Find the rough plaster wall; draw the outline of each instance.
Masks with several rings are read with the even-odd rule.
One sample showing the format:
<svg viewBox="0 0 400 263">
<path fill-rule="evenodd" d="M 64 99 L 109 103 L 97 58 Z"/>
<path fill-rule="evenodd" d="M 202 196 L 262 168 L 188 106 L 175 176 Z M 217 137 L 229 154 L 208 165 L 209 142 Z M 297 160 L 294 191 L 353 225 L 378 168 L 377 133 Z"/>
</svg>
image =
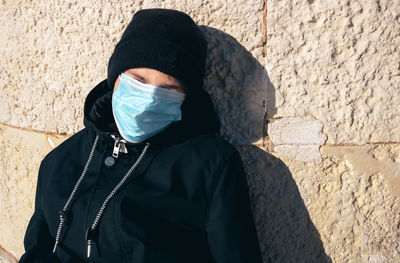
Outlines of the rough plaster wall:
<svg viewBox="0 0 400 263">
<path fill-rule="evenodd" d="M 400 1 L 358 1 L 342 0 L 336 1 L 294 0 L 292 1 L 268 1 L 267 26 L 267 67 L 274 90 L 268 104 L 270 117 L 313 116 L 324 124 L 323 132 L 328 136 L 327 144 L 350 143 L 361 144 L 371 142 L 400 142 L 400 97 L 399 93 L 400 81 Z"/>
<path fill-rule="evenodd" d="M 278 158 L 268 152 L 268 148 L 242 145 L 237 147 L 241 154 L 247 171 L 250 192 L 261 245 L 264 255 L 265 262 L 327 262 L 325 252 L 333 262 L 400 262 L 400 199 L 399 188 L 393 186 L 393 181 L 400 181 L 400 145 L 372 145 L 343 147 L 339 146 L 322 146 L 322 163 L 306 163 L 283 157 Z"/>
<path fill-rule="evenodd" d="M 37 171 L 41 158 L 61 141 L 82 128 L 82 107 L 85 96 L 94 85 L 105 78 L 107 61 L 124 28 L 137 10 L 148 7 L 176 8 L 191 15 L 201 28 L 209 43 L 205 85 L 213 100 L 222 123 L 222 135 L 237 146 L 242 155 L 247 172 L 253 209 L 263 254 L 266 262 L 361 262 L 400 262 L 400 233 L 399 116 L 399 51 L 400 13 L 398 1 L 347 1 L 323 2 L 311 0 L 299 1 L 267 1 L 266 43 L 262 43 L 263 15 L 263 1 L 110 1 L 4 1 L 0 3 L 0 89 L 0 148 L 4 156 L 0 168 L 3 174 L 0 180 L 0 245 L 19 256 L 23 251 L 23 234 L 32 211 Z M 263 119 L 265 106 L 268 110 L 268 136 L 263 138 Z M 14 262 L 0 253 L 0 260 Z"/>
<path fill-rule="evenodd" d="M 19 257 L 23 251 L 23 237 L 29 220 L 33 213 L 37 174 L 40 162 L 46 154 L 67 137 L 51 134 L 40 133 L 8 126 L 0 125 L 0 148 L 3 156 L 0 161 L 0 170 L 2 173 L 0 184 L 0 245 L 7 249 Z"/>
<path fill-rule="evenodd" d="M 2 247 L 0 245 L 0 263 L 16 263 L 18 261 L 15 255 L 12 254 Z"/>
</svg>

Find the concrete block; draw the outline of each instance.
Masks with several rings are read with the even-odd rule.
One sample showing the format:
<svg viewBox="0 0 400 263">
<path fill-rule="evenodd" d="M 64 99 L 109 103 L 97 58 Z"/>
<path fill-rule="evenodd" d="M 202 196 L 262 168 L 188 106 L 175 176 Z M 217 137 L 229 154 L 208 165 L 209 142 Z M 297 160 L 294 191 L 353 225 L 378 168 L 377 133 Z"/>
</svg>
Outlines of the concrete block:
<svg viewBox="0 0 400 263">
<path fill-rule="evenodd" d="M 310 162 L 314 161 L 319 162 L 321 161 L 321 155 L 319 151 L 319 145 L 275 145 L 274 147 L 274 151 L 280 155 L 281 155 L 295 159 L 304 162 Z"/>
<path fill-rule="evenodd" d="M 312 117 L 308 116 L 303 118 L 285 118 L 274 120 L 268 124 L 268 134 L 271 140 L 274 145 L 288 144 L 313 145 L 323 145 L 328 137 L 322 133 L 323 126 L 322 122 Z"/>
<path fill-rule="evenodd" d="M 293 158 L 300 161 L 307 162 L 315 161 L 320 162 L 321 160 L 321 155 L 319 151 L 319 146 L 324 144 L 327 138 L 322 132 L 323 125 L 322 122 L 310 116 L 302 118 L 285 118 L 274 120 L 268 124 L 268 135 L 271 142 L 274 146 L 274 151 L 281 155 Z"/>
</svg>

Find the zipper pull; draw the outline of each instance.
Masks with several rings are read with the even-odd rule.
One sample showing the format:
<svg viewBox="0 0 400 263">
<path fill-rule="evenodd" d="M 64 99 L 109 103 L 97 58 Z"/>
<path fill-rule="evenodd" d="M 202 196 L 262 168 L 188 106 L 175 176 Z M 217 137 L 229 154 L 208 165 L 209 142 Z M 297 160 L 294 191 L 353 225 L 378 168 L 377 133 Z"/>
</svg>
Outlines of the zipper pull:
<svg viewBox="0 0 400 263">
<path fill-rule="evenodd" d="M 120 150 L 121 144 L 119 142 L 120 139 L 119 138 L 115 138 L 114 149 L 113 147 L 113 152 L 112 156 L 115 158 L 118 158 L 118 155 Z"/>
<path fill-rule="evenodd" d="M 114 145 L 112 156 L 115 158 L 118 158 L 119 152 L 128 153 L 127 149 L 125 145 L 125 140 L 118 137 L 112 134 L 111 137 L 115 140 Z"/>
</svg>

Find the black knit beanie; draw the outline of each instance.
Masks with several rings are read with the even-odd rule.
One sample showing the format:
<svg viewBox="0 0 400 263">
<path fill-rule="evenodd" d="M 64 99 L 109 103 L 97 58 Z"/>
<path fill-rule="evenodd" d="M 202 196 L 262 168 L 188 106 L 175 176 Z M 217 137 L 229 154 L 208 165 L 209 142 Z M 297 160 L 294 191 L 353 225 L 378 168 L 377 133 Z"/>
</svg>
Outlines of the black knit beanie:
<svg viewBox="0 0 400 263">
<path fill-rule="evenodd" d="M 207 43 L 198 26 L 191 17 L 181 11 L 169 9 L 154 8 L 140 10 L 136 12 L 124 32 L 120 40 L 117 44 L 109 61 L 108 68 L 108 84 L 112 89 L 119 74 L 130 68 L 139 67 L 146 67 L 155 69 L 167 74 L 177 79 L 184 85 L 185 91 L 190 93 L 191 90 L 201 88 L 203 83 L 204 68 L 207 52 Z"/>
</svg>

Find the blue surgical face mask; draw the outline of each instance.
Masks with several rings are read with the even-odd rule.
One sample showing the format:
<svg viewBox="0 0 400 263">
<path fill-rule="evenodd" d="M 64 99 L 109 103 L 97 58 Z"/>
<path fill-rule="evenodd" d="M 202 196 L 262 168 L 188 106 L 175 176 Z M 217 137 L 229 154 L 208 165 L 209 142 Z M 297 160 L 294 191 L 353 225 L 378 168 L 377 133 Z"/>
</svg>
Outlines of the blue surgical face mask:
<svg viewBox="0 0 400 263">
<path fill-rule="evenodd" d="M 113 94 L 112 99 L 112 109 L 115 121 L 121 136 L 126 140 L 133 143 L 141 142 L 165 129 L 170 123 L 181 120 L 181 111 L 180 107 L 185 97 L 184 93 L 179 92 L 143 83 L 123 73 L 120 76 L 120 80 L 117 88 Z"/>
</svg>

